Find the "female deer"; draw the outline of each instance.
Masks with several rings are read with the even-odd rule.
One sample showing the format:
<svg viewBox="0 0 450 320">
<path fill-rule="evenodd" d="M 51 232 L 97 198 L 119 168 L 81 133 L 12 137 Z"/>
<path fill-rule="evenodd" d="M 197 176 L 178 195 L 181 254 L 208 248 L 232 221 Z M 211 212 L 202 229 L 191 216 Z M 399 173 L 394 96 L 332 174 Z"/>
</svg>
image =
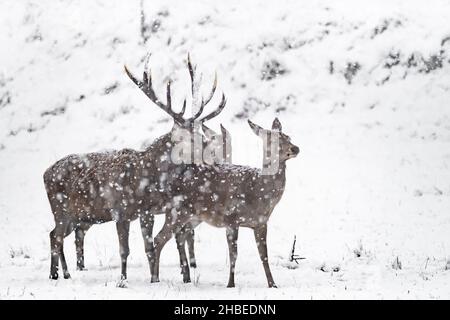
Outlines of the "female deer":
<svg viewBox="0 0 450 320">
<path fill-rule="evenodd" d="M 215 227 L 225 227 L 230 257 L 230 270 L 228 287 L 235 287 L 234 274 L 237 255 L 237 241 L 239 227 L 248 227 L 253 229 L 255 238 L 269 287 L 275 287 L 268 261 L 266 240 L 267 234 L 267 223 L 276 205 L 281 198 L 284 191 L 286 177 L 285 173 L 287 160 L 296 157 L 299 152 L 299 148 L 290 142 L 290 138 L 282 132 L 281 124 L 277 118 L 273 121 L 272 130 L 266 130 L 249 121 L 248 122 L 253 131 L 264 140 L 263 170 L 244 166 L 226 164 L 218 165 L 186 165 L 179 176 L 174 182 L 173 190 L 178 190 L 179 202 L 175 210 L 166 211 L 165 224 L 154 240 L 154 252 L 151 269 L 152 273 L 152 282 L 159 282 L 159 262 L 161 250 L 170 238 L 173 233 L 181 229 L 187 222 L 194 227 L 203 221 Z M 189 272 L 187 265 L 183 272 Z"/>
</svg>

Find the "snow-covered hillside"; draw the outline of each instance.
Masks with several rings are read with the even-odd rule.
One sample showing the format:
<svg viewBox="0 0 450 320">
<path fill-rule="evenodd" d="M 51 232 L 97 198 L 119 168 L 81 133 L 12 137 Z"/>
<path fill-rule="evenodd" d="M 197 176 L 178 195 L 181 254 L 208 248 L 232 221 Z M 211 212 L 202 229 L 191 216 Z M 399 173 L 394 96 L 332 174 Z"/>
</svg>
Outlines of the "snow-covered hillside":
<svg viewBox="0 0 450 320">
<path fill-rule="evenodd" d="M 142 298 L 149 299 L 236 298 L 309 299 L 328 298 L 450 298 L 450 30 L 448 1 L 295 1 L 143 1 L 38 1 L 2 0 L 0 4 L 0 299 L 19 298 Z M 117 235 L 113 222 L 93 227 L 87 234 L 85 247 L 87 272 L 77 272 L 72 234 L 64 244 L 72 280 L 49 281 L 49 232 L 55 227 L 41 177 L 46 168 L 67 154 L 129 147 L 139 149 L 170 129 L 171 123 L 166 114 L 153 105 L 126 77 L 123 65 L 140 74 L 148 51 L 157 92 L 162 92 L 165 81 L 172 78 L 174 100 L 179 106 L 188 92 L 189 76 L 184 64 L 188 51 L 204 75 L 204 82 L 212 81 L 215 70 L 228 100 L 226 110 L 208 126 L 218 129 L 220 122 L 233 134 L 233 163 L 261 166 L 262 146 L 246 124 L 246 118 L 268 128 L 276 114 L 302 153 L 288 162 L 286 190 L 269 223 L 269 259 L 278 289 L 268 289 L 251 230 L 241 230 L 235 289 L 225 289 L 228 273 L 228 256 L 224 230 L 202 225 L 196 230 L 198 269 L 193 272 L 194 282 L 182 284 L 175 243 L 172 239 L 162 253 L 160 284 L 151 284 L 138 221 L 131 226 L 128 288 L 115 288 L 120 273 Z M 294 235 L 297 239 L 297 253 L 306 258 L 297 265 L 287 262 Z M 164 218 L 157 217 L 156 234 Z"/>
</svg>

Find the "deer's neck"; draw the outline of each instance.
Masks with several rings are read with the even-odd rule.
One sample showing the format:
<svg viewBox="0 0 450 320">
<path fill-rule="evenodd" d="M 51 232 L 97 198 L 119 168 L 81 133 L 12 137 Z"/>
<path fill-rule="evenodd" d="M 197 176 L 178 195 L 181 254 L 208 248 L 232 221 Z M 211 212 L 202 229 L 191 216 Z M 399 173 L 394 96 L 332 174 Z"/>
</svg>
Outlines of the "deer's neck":
<svg viewBox="0 0 450 320">
<path fill-rule="evenodd" d="M 270 188 L 267 190 L 272 190 L 271 198 L 276 202 L 278 202 L 282 195 L 284 191 L 286 178 L 285 175 L 286 166 L 285 161 L 281 161 L 278 154 L 272 157 L 270 153 L 265 148 L 264 152 L 263 163 L 262 176 L 265 185 L 269 184 Z"/>
<path fill-rule="evenodd" d="M 278 166 L 278 170 L 273 174 L 273 180 L 274 180 L 276 185 L 279 189 L 281 193 L 282 194 L 284 190 L 286 178 L 285 173 L 286 169 L 286 165 L 284 161 L 281 161 Z"/>
<path fill-rule="evenodd" d="M 264 175 L 274 175 L 280 178 L 285 176 L 285 162 L 280 159 L 278 147 L 277 145 L 272 145 L 270 141 L 266 141 L 264 146 L 263 163 L 263 168 L 262 170 Z"/>
<path fill-rule="evenodd" d="M 279 164 L 279 167 L 276 174 L 277 176 L 282 177 L 285 179 L 285 175 L 286 165 L 285 161 L 281 161 Z"/>
</svg>

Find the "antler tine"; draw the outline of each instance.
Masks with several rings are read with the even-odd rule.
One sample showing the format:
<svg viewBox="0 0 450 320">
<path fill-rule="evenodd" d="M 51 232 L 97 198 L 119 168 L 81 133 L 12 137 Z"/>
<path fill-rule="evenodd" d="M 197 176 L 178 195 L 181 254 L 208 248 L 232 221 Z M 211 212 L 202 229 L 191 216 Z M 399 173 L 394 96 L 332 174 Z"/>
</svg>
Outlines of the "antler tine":
<svg viewBox="0 0 450 320">
<path fill-rule="evenodd" d="M 196 120 L 201 115 L 203 111 L 205 106 L 209 103 L 214 95 L 215 91 L 217 87 L 217 73 L 215 73 L 215 76 L 213 85 L 212 90 L 211 90 L 209 95 L 205 101 L 203 97 L 202 98 L 202 99 L 200 107 L 198 111 L 191 119 L 192 120 Z M 221 109 L 219 112 L 220 113 Z"/>
<path fill-rule="evenodd" d="M 191 92 L 193 96 L 194 94 L 194 84 L 195 70 L 196 68 L 192 66 L 192 64 L 190 59 L 190 55 L 189 52 L 187 58 L 188 68 L 191 80 Z"/>
<path fill-rule="evenodd" d="M 205 122 L 215 117 L 221 113 L 225 106 L 227 101 L 225 96 L 223 92 L 222 95 L 222 99 L 217 109 L 212 112 L 209 114 L 203 117 L 199 120 L 201 123 Z"/>
<path fill-rule="evenodd" d="M 182 110 L 178 113 L 179 116 L 183 116 L 185 112 L 186 108 L 186 99 L 185 97 L 183 104 Z"/>
<path fill-rule="evenodd" d="M 188 119 L 188 121 L 193 121 L 197 119 L 202 113 L 204 109 L 205 105 L 203 101 L 203 97 L 201 103 L 199 110 L 198 110 L 195 115 Z"/>
<path fill-rule="evenodd" d="M 210 102 L 214 95 L 217 87 L 217 72 L 216 70 L 213 84 L 213 86 L 208 97 L 204 102 L 205 107 L 209 102 Z M 203 105 L 203 102 L 202 103 Z"/>
<path fill-rule="evenodd" d="M 167 100 L 167 104 L 160 107 L 167 112 L 174 120 L 180 124 L 183 124 L 185 121 L 183 117 L 186 107 L 186 100 L 184 100 L 183 106 L 181 111 L 178 113 L 174 111 L 173 111 L 172 107 L 171 98 L 171 81 L 168 81 L 167 86 L 166 96 Z"/>
<path fill-rule="evenodd" d="M 214 80 L 212 88 L 208 96 L 207 96 L 206 100 L 202 97 L 201 103 L 198 111 L 190 118 L 186 121 L 193 121 L 200 117 L 203 111 L 205 106 L 210 102 L 214 95 L 217 87 L 217 72 L 215 72 Z M 195 99 L 196 91 L 195 93 L 196 88 L 195 81 L 195 73 L 196 67 L 192 65 L 191 59 L 190 58 L 190 54 L 188 53 L 187 59 L 187 63 L 190 76 L 191 80 L 191 88 L 192 98 Z"/>
<path fill-rule="evenodd" d="M 171 81 L 168 81 L 167 85 L 167 89 L 166 94 L 167 108 L 171 110 Z"/>
<path fill-rule="evenodd" d="M 152 88 L 151 81 L 151 76 L 148 76 L 147 72 L 144 71 L 143 76 L 143 81 L 138 80 L 128 69 L 125 64 L 124 69 L 126 70 L 125 71 L 129 77 L 153 102 L 165 110 L 166 106 L 162 104 L 156 96 Z"/>
<path fill-rule="evenodd" d="M 151 74 L 149 69 L 150 77 L 148 77 L 148 75 L 146 71 L 143 72 L 143 83 L 144 85 L 148 85 L 150 80 L 151 83 Z"/>
<path fill-rule="evenodd" d="M 128 69 L 126 65 L 124 65 L 124 69 L 129 78 L 139 87 L 141 88 L 143 85 L 144 84 L 135 77 L 134 76 Z"/>
</svg>

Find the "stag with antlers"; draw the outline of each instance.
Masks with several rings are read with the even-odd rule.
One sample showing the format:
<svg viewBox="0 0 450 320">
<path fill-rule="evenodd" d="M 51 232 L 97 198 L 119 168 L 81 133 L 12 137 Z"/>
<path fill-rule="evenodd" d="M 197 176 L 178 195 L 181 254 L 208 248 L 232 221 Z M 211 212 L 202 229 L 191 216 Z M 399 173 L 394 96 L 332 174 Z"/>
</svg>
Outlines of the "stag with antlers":
<svg viewBox="0 0 450 320">
<path fill-rule="evenodd" d="M 190 118 L 183 118 L 186 107 L 186 99 L 180 112 L 175 112 L 172 107 L 171 82 L 167 83 L 166 103 L 162 102 L 156 95 L 152 85 L 152 78 L 150 72 L 144 71 L 142 80 L 138 80 L 125 66 L 126 74 L 146 95 L 149 99 L 173 118 L 174 126 L 170 132 L 160 137 L 144 151 L 126 149 L 118 151 L 89 153 L 81 155 L 70 155 L 58 161 L 44 172 L 44 182 L 56 226 L 50 233 L 51 256 L 50 279 L 58 279 L 58 264 L 60 259 L 65 279 L 70 277 L 64 255 L 63 245 L 65 237 L 75 230 L 77 251 L 77 265 L 79 269 L 84 268 L 84 236 L 91 225 L 115 220 L 119 239 L 121 262 L 121 280 L 126 279 L 127 258 L 129 254 L 128 236 L 130 222 L 139 217 L 147 256 L 150 264 L 152 260 L 153 242 L 152 234 L 154 214 L 160 214 L 176 206 L 176 202 L 171 194 L 176 191 L 173 182 L 179 172 L 171 160 L 174 132 L 183 129 L 188 130 L 204 144 L 207 140 L 198 130 L 199 125 L 217 116 L 224 109 L 226 102 L 224 94 L 218 107 L 210 113 L 200 118 L 206 105 L 211 101 L 217 86 L 217 76 L 208 97 L 202 100 L 196 113 Z M 193 253 L 193 228 L 186 227 L 178 230 L 189 243 L 191 259 L 191 265 L 196 265 Z M 195 69 L 192 65 L 188 55 L 188 67 L 191 79 L 191 92 L 194 98 L 198 93 L 198 88 L 195 84 Z M 180 261 L 182 266 L 187 266 L 187 258 L 185 254 L 183 241 L 183 250 L 180 250 Z M 190 280 L 183 271 L 183 279 L 186 283 Z"/>
</svg>

